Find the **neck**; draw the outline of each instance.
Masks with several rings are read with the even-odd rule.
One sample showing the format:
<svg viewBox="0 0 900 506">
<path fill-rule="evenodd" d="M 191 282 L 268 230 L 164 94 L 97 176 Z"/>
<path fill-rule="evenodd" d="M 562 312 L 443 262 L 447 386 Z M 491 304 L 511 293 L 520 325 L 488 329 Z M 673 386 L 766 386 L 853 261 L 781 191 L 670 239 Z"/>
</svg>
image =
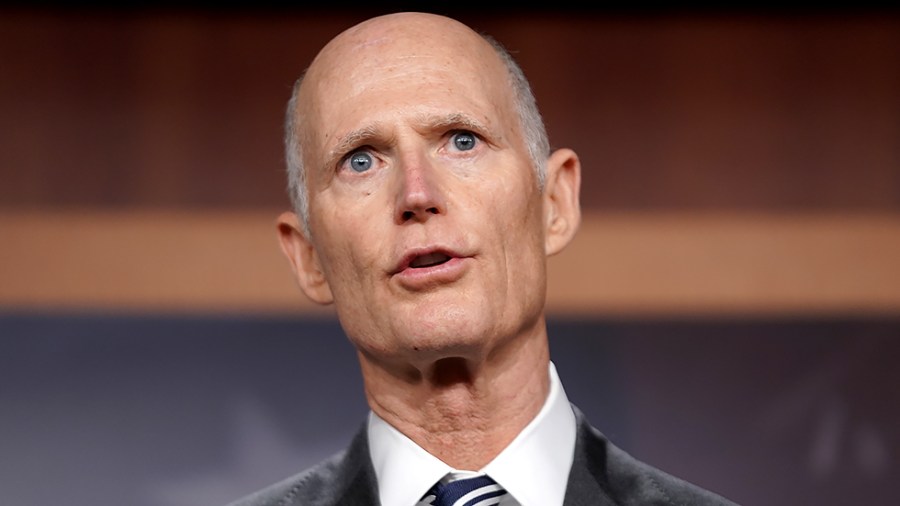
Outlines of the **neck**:
<svg viewBox="0 0 900 506">
<path fill-rule="evenodd" d="M 360 353 L 360 357 L 368 402 L 373 411 L 432 455 L 458 470 L 479 470 L 500 453 L 541 410 L 549 391 L 549 352 L 545 328 L 542 322 L 526 335 L 511 339 L 506 345 L 475 357 L 446 357 L 427 364 L 414 366 L 408 363 L 389 364 Z"/>
</svg>

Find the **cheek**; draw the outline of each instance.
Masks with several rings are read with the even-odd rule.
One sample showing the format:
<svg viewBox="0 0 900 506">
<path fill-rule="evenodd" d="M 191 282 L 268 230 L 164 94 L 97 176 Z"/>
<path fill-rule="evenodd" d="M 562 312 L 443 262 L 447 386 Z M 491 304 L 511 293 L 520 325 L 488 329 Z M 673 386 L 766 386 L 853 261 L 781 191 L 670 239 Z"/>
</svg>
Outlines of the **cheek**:
<svg viewBox="0 0 900 506">
<path fill-rule="evenodd" d="M 505 291 L 516 299 L 532 291 L 535 280 L 534 276 L 540 276 L 543 271 L 544 253 L 542 226 L 541 200 L 536 189 L 530 192 L 524 184 L 506 184 L 498 183 L 484 193 L 485 197 L 478 208 L 480 212 L 472 218 L 479 228 L 482 241 L 487 241 L 485 250 L 495 252 L 490 256 L 498 262 L 491 268 L 494 276 L 499 276 L 493 282 L 505 287 Z"/>
<path fill-rule="evenodd" d="M 360 223 L 347 219 L 354 214 L 348 211 L 341 216 L 331 215 L 322 217 L 316 227 L 315 242 L 326 278 L 337 301 L 343 300 L 358 299 L 363 292 L 360 288 L 371 281 L 366 278 L 377 271 L 374 264 L 378 254 L 372 249 L 377 243 L 368 235 L 370 231 L 364 220 Z M 328 223 L 327 227 L 322 225 Z"/>
<path fill-rule="evenodd" d="M 335 242 L 329 246 L 329 265 L 325 268 L 332 288 L 339 300 L 344 299 L 358 299 L 361 295 L 368 292 L 362 288 L 371 283 L 371 276 L 377 269 L 373 264 L 371 255 L 366 255 L 365 246 L 372 243 L 359 235 L 356 240 Z"/>
<path fill-rule="evenodd" d="M 542 210 L 542 201 L 541 196 L 537 189 L 530 186 L 531 178 L 524 181 L 518 180 L 501 179 L 485 186 L 484 197 L 480 206 L 485 220 L 493 223 L 499 233 L 510 239 L 515 238 L 520 240 L 508 244 L 523 247 L 531 242 L 521 242 L 524 237 L 534 238 L 535 234 L 541 235 Z"/>
</svg>

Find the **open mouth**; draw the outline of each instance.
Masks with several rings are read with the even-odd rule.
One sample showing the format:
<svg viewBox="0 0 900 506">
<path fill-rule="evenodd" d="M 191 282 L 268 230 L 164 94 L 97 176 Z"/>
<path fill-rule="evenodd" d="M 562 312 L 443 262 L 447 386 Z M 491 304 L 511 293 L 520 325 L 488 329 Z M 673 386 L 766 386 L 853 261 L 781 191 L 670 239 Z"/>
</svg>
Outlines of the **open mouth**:
<svg viewBox="0 0 900 506">
<path fill-rule="evenodd" d="M 449 255 L 437 252 L 436 252 L 414 257 L 409 263 L 409 268 L 425 268 L 443 264 L 451 259 Z"/>
</svg>

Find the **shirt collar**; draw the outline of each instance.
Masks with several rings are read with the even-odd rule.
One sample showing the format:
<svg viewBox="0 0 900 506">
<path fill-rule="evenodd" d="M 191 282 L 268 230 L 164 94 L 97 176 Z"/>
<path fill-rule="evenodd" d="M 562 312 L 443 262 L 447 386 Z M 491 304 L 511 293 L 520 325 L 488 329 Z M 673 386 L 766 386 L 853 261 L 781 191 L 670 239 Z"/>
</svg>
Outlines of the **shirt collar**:
<svg viewBox="0 0 900 506">
<path fill-rule="evenodd" d="M 576 435 L 575 417 L 552 362 L 549 366 L 550 387 L 547 399 L 538 414 L 498 456 L 477 473 L 487 474 L 502 486 L 523 506 L 562 505 L 573 457 Z M 378 484 L 382 506 L 413 506 L 436 482 L 449 473 L 459 472 L 424 450 L 373 412 L 370 411 L 367 430 L 370 452 Z"/>
</svg>

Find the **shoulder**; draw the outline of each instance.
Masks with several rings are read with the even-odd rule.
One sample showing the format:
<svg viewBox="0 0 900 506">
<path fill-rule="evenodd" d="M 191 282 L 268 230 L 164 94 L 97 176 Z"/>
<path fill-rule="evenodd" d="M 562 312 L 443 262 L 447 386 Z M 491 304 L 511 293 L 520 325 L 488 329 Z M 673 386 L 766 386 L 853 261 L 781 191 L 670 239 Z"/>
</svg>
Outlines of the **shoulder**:
<svg viewBox="0 0 900 506">
<path fill-rule="evenodd" d="M 733 502 L 713 492 L 663 471 L 637 459 L 612 443 L 598 430 L 590 425 L 582 414 L 575 407 L 578 424 L 578 441 L 576 445 L 576 453 L 570 480 L 570 486 L 585 488 L 592 486 L 591 479 L 595 481 L 602 494 L 608 497 L 610 504 L 635 505 L 704 506 L 737 506 Z M 573 480 L 588 481 L 589 483 L 573 483 Z"/>
<path fill-rule="evenodd" d="M 228 506 L 285 506 L 298 504 L 322 506 L 333 504 L 335 476 L 343 465 L 346 452 L 342 452 L 312 468 L 266 487 L 232 503 Z"/>
<path fill-rule="evenodd" d="M 361 431 L 346 450 L 336 454 L 312 468 L 266 487 L 232 503 L 227 506 L 320 506 L 378 504 L 370 501 L 378 495 L 369 455 L 365 432 Z"/>
</svg>

